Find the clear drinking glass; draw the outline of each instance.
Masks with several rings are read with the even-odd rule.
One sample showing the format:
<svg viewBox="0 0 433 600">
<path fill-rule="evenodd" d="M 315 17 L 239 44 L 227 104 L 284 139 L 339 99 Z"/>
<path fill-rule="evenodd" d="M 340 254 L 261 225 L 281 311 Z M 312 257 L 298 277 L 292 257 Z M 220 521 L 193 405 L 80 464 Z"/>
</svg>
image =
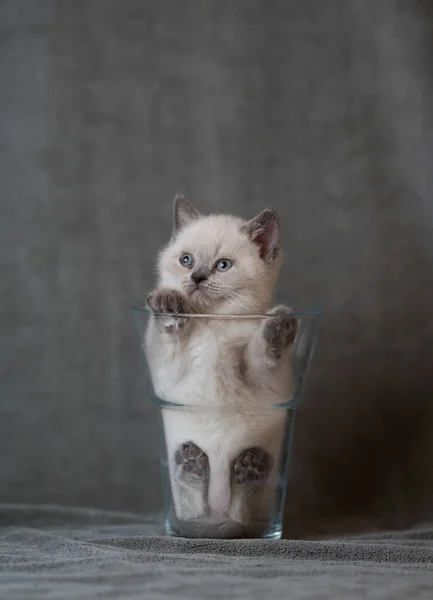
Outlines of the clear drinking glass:
<svg viewBox="0 0 433 600">
<path fill-rule="evenodd" d="M 282 526 L 296 410 L 300 403 L 307 372 L 314 350 L 321 311 L 296 312 L 297 332 L 284 366 L 289 384 L 281 398 L 274 396 L 282 386 L 270 384 L 274 394 L 267 395 L 266 390 L 258 399 L 253 392 L 251 398 L 240 402 L 235 387 L 228 382 L 224 390 L 224 380 L 220 383 L 224 396 L 224 402 L 215 402 L 213 389 L 206 387 L 206 360 L 202 356 L 207 352 L 211 356 L 216 347 L 214 338 L 205 336 L 201 346 L 188 350 L 195 354 L 187 368 L 197 371 L 194 381 L 201 381 L 199 387 L 192 390 L 182 384 L 182 375 L 174 373 L 178 367 L 174 364 L 166 379 L 155 376 L 159 349 L 148 346 L 146 351 L 146 333 L 152 319 L 164 319 L 165 324 L 181 319 L 184 326 L 190 319 L 192 326 L 202 327 L 212 319 L 220 329 L 254 323 L 258 329 L 265 320 L 273 319 L 276 315 L 204 315 L 200 314 L 166 315 L 153 314 L 144 308 L 132 307 L 142 347 L 146 355 L 148 395 L 158 410 L 160 429 L 160 460 L 166 534 L 183 537 L 230 538 L 244 537 L 281 538 Z M 237 357 L 219 357 L 216 350 L 215 360 L 235 361 Z M 238 375 L 241 379 L 245 376 L 241 368 Z"/>
</svg>

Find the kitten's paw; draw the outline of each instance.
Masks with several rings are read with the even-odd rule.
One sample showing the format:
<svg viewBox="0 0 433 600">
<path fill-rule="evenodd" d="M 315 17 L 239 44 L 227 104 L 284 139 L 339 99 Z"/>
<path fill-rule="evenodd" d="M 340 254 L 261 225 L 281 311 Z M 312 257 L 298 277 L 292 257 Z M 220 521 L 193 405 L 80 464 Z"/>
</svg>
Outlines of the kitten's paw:
<svg viewBox="0 0 433 600">
<path fill-rule="evenodd" d="M 178 468 L 180 477 L 191 476 L 196 479 L 206 481 L 209 476 L 209 461 L 207 456 L 202 449 L 192 442 L 189 441 L 182 444 L 177 450 L 175 454 L 175 461 Z"/>
<path fill-rule="evenodd" d="M 284 350 L 294 341 L 297 331 L 298 322 L 295 313 L 289 308 L 283 306 L 279 306 L 270 311 L 274 316 L 268 319 L 263 329 L 264 338 L 268 346 L 268 350 L 270 355 L 276 358 L 280 358 Z"/>
<path fill-rule="evenodd" d="M 260 448 L 251 448 L 243 451 L 235 460 L 232 467 L 232 479 L 234 483 L 241 484 L 257 482 L 262 482 L 266 480 L 270 472 L 272 465 L 272 460 L 267 452 Z"/>
<path fill-rule="evenodd" d="M 171 289 L 163 289 L 155 289 L 147 295 L 147 304 L 152 311 L 156 313 L 163 313 L 168 314 L 172 313 L 177 314 L 185 314 L 190 312 L 190 305 L 186 296 L 177 290 Z"/>
</svg>

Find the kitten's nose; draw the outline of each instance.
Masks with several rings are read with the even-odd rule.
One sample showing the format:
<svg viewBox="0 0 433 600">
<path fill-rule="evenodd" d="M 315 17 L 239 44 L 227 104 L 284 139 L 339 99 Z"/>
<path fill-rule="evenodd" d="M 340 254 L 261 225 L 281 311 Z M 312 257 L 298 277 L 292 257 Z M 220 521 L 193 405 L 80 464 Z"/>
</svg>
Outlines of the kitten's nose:
<svg viewBox="0 0 433 600">
<path fill-rule="evenodd" d="M 205 281 L 208 277 L 209 273 L 207 271 L 201 270 L 197 270 L 191 274 L 191 279 L 198 285 L 201 281 Z"/>
</svg>

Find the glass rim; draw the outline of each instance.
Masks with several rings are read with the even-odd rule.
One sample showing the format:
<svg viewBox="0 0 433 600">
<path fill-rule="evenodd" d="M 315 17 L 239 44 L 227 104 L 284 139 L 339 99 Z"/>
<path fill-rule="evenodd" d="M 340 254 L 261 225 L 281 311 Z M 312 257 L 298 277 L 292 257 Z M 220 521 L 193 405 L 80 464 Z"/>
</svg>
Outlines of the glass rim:
<svg viewBox="0 0 433 600">
<path fill-rule="evenodd" d="M 238 412 L 251 412 L 259 414 L 277 410 L 289 410 L 298 408 L 302 401 L 301 397 L 292 397 L 291 399 L 281 402 L 272 404 L 266 407 L 255 408 L 247 407 L 240 410 L 230 406 L 214 406 L 195 404 L 185 404 L 174 402 L 165 401 L 152 394 L 150 396 L 150 400 L 152 404 L 162 409 L 179 409 L 193 411 L 206 411 L 215 412 L 215 410 L 229 413 Z"/>
<path fill-rule="evenodd" d="M 263 314 L 259 313 L 245 314 L 230 314 L 208 313 L 156 313 L 150 310 L 149 308 L 132 305 L 131 307 L 132 311 L 141 314 L 145 314 L 154 316 L 158 318 L 167 318 L 180 317 L 190 319 L 203 319 L 226 320 L 240 320 L 276 318 L 276 313 L 267 313 Z M 295 317 L 318 317 L 322 315 L 322 310 L 318 308 L 313 308 L 305 310 L 293 310 Z"/>
</svg>

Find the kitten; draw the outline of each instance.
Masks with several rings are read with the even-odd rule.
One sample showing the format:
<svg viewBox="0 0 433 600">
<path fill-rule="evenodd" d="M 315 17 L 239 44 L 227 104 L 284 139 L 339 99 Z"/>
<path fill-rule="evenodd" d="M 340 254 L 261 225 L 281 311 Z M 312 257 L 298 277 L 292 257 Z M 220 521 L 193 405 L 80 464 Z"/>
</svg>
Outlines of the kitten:
<svg viewBox="0 0 433 600">
<path fill-rule="evenodd" d="M 292 375 L 290 365 L 290 354 L 297 327 L 296 318 L 290 309 L 280 306 L 269 310 L 281 262 L 279 218 L 273 209 L 266 209 L 250 221 L 224 215 L 202 216 L 183 196 L 177 195 L 174 204 L 174 230 L 170 242 L 160 253 L 158 265 L 159 286 L 148 295 L 147 302 L 152 312 L 168 315 L 150 319 L 145 342 L 145 349 L 156 396 L 165 401 L 181 404 L 186 407 L 163 410 L 163 415 L 172 492 L 179 531 L 182 535 L 204 537 L 257 537 L 268 523 L 276 490 L 280 456 L 285 424 L 285 411 L 270 408 L 292 396 Z M 224 315 L 272 314 L 273 318 L 225 319 L 170 317 L 170 313 L 181 315 L 186 313 Z"/>
</svg>

